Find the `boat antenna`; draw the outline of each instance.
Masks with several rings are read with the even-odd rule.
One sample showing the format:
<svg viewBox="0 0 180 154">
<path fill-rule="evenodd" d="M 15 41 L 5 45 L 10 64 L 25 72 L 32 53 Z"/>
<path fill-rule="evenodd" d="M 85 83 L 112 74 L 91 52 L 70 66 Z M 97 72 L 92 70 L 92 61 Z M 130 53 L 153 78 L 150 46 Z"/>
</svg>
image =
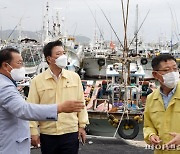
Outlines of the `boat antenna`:
<svg viewBox="0 0 180 154">
<path fill-rule="evenodd" d="M 72 36 L 75 37 L 75 35 L 77 28 L 77 22 L 75 22 L 74 26 L 75 24 L 75 28 Z"/>
<path fill-rule="evenodd" d="M 178 25 L 177 15 L 176 15 L 176 12 L 174 12 L 175 13 L 176 26 L 177 26 L 177 30 L 179 35 L 179 26 Z M 178 37 L 178 38 L 180 38 Z M 179 39 L 178 40 L 179 40 Z"/>
<path fill-rule="evenodd" d="M 23 18 L 23 16 L 22 16 L 19 21 L 18 23 L 11 32 L 8 37 L 7 40 L 9 40 L 9 39 L 16 29 L 21 22 Z"/>
<path fill-rule="evenodd" d="M 100 33 L 100 38 L 101 36 L 104 41 L 104 38 L 101 30 L 97 22 L 96 18 L 93 13 L 90 7 L 86 1 L 85 1 L 92 15 L 96 25 L 97 25 L 98 29 Z"/>
<path fill-rule="evenodd" d="M 121 47 L 124 49 L 124 48 L 118 36 L 111 23 L 104 12 L 101 7 L 97 4 L 103 14 L 107 21 L 113 31 L 115 35 L 118 40 L 118 42 L 119 42 Z"/>
<path fill-rule="evenodd" d="M 54 21 L 54 17 L 52 15 L 53 28 L 53 30 L 52 37 L 56 37 L 56 31 L 55 33 L 56 29 L 56 22 Z"/>
<path fill-rule="evenodd" d="M 130 41 L 129 47 L 130 47 L 134 40 L 137 36 L 139 32 L 142 27 L 142 26 L 144 23 L 150 11 L 149 9 L 145 17 L 140 26 L 136 32 L 131 42 Z"/>
<path fill-rule="evenodd" d="M 179 42 L 179 38 L 177 33 L 176 32 L 177 29 L 179 34 L 179 30 L 175 23 L 175 21 L 172 10 L 169 4 L 168 4 L 170 11 L 172 20 L 172 24 L 171 31 L 172 31 L 173 25 L 174 22 L 174 27 L 175 31 L 174 31 L 176 37 Z M 172 50 L 172 36 L 171 37 L 171 52 Z M 176 20 L 177 22 L 177 17 Z M 172 32 L 170 32 L 172 33 L 174 33 Z M 172 35 L 174 34 L 170 34 Z M 177 23 L 177 25 L 178 25 L 178 24 Z"/>
</svg>

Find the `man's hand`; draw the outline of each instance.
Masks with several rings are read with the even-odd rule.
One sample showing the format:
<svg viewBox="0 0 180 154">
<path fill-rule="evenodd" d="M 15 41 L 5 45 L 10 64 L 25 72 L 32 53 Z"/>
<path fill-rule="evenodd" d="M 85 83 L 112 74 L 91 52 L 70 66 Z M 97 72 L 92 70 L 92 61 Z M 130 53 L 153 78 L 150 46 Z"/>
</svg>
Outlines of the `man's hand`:
<svg viewBox="0 0 180 154">
<path fill-rule="evenodd" d="M 35 147 L 40 147 L 40 139 L 39 135 L 31 135 L 31 145 L 33 145 Z"/>
<path fill-rule="evenodd" d="M 161 142 L 163 141 L 161 140 L 160 140 L 159 136 L 158 136 L 154 134 L 150 136 L 150 140 L 151 144 L 156 145 L 160 143 Z"/>
<path fill-rule="evenodd" d="M 82 143 L 83 145 L 85 143 L 86 139 L 86 133 L 84 128 L 79 128 L 78 132 L 79 134 L 79 139 Z"/>
<path fill-rule="evenodd" d="M 84 105 L 82 101 L 67 101 L 63 102 L 63 104 L 59 104 L 58 107 L 58 113 L 65 112 L 65 113 L 76 112 L 80 112 L 81 110 L 82 109 L 83 109 L 85 105 Z"/>
<path fill-rule="evenodd" d="M 171 145 L 180 145 L 180 134 L 173 132 L 174 133 L 169 133 L 172 137 L 173 135 L 173 139 L 166 144 L 167 147 L 171 147 Z"/>
</svg>

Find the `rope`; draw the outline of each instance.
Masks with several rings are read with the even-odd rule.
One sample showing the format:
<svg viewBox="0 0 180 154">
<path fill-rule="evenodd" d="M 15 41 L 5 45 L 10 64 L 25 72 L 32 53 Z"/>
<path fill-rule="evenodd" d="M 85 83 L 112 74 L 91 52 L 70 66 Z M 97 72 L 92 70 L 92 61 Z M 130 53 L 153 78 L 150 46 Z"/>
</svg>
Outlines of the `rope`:
<svg viewBox="0 0 180 154">
<path fill-rule="evenodd" d="M 127 107 L 127 104 L 123 106 L 125 107 L 123 108 L 124 110 L 122 114 L 121 118 L 118 125 L 114 134 L 113 137 L 115 137 L 119 128 L 124 116 L 124 115 L 126 111 L 127 115 L 128 119 L 129 119 L 128 111 L 126 105 Z"/>
</svg>

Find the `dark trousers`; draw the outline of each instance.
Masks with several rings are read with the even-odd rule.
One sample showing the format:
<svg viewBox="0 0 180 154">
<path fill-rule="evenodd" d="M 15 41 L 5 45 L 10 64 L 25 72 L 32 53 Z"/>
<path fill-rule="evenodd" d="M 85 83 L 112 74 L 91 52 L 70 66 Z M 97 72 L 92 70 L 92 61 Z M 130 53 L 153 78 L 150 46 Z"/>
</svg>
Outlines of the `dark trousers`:
<svg viewBox="0 0 180 154">
<path fill-rule="evenodd" d="M 79 145 L 78 134 L 76 131 L 75 133 L 71 133 L 60 135 L 52 135 L 40 134 L 41 150 L 42 154 L 78 154 Z"/>
</svg>

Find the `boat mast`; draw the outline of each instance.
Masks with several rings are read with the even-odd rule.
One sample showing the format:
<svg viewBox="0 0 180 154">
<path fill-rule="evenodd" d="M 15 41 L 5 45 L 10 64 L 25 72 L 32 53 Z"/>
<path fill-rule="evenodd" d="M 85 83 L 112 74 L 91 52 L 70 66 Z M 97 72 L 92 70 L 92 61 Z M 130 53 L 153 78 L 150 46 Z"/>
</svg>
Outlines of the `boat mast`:
<svg viewBox="0 0 180 154">
<path fill-rule="evenodd" d="M 125 15 L 125 12 L 123 0 L 121 0 L 122 12 L 123 12 L 122 16 L 123 14 L 123 18 L 124 30 L 124 45 L 123 58 L 127 58 L 128 52 L 127 37 L 127 24 L 128 20 L 129 8 L 129 0 L 127 0 L 126 13 Z"/>
<path fill-rule="evenodd" d="M 43 44 L 47 42 L 49 42 L 49 14 L 48 16 L 49 10 L 49 3 L 47 2 L 46 8 L 46 12 L 44 17 L 43 28 L 43 42 L 42 40 Z"/>
<path fill-rule="evenodd" d="M 135 25 L 135 29 L 134 34 L 136 38 L 135 37 L 136 49 L 136 56 L 138 53 L 138 48 L 137 50 L 138 46 L 138 34 L 137 36 L 138 32 L 138 3 L 136 6 L 136 16 Z"/>
<path fill-rule="evenodd" d="M 126 11 L 125 13 L 124 3 L 123 0 L 121 0 L 122 12 L 123 17 L 124 31 L 124 43 L 123 54 L 123 58 L 120 58 L 119 60 L 122 64 L 122 68 L 121 83 L 124 83 L 124 87 L 128 87 L 126 86 L 130 84 L 130 60 L 128 58 L 128 52 L 129 48 L 128 50 L 127 34 L 127 26 L 128 22 L 129 6 L 129 0 L 127 0 Z M 125 100 L 127 99 L 126 97 Z"/>
</svg>

